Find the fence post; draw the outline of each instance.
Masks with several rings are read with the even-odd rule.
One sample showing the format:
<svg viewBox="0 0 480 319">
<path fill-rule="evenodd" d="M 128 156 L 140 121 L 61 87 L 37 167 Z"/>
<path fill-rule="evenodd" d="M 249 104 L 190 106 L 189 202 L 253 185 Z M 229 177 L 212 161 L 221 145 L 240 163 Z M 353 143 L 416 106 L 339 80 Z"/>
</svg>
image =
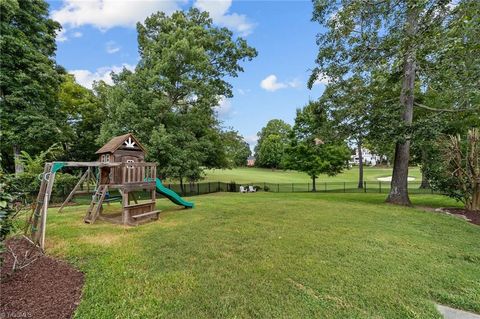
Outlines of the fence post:
<svg viewBox="0 0 480 319">
<path fill-rule="evenodd" d="M 279 194 L 279 184 L 277 184 L 277 191 Z"/>
<path fill-rule="evenodd" d="M 324 183 L 325 188 L 325 192 L 327 192 L 327 182 Z"/>
<path fill-rule="evenodd" d="M 292 194 L 294 191 L 294 183 L 292 183 Z"/>
<path fill-rule="evenodd" d="M 382 193 L 381 185 L 381 181 L 379 181 L 379 193 Z"/>
<path fill-rule="evenodd" d="M 199 183 L 197 183 L 197 195 L 200 195 L 199 190 L 200 188 Z"/>
<path fill-rule="evenodd" d="M 210 181 L 209 183 L 208 181 L 208 191 L 210 194 L 211 190 Z"/>
<path fill-rule="evenodd" d="M 344 193 L 346 193 L 346 182 L 342 183 L 344 184 Z"/>
<path fill-rule="evenodd" d="M 307 191 L 310 192 L 310 185 L 311 184 L 307 183 Z"/>
<path fill-rule="evenodd" d="M 366 194 L 367 190 L 367 183 L 368 182 L 364 181 L 364 191 Z"/>
<path fill-rule="evenodd" d="M 217 192 L 220 192 L 220 182 L 216 182 L 218 183 L 217 186 Z"/>
</svg>

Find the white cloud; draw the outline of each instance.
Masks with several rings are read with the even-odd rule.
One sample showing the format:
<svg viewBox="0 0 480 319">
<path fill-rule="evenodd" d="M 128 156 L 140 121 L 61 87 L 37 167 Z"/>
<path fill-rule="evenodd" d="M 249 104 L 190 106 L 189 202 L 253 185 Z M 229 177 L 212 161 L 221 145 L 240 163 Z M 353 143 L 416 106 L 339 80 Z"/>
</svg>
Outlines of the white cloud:
<svg viewBox="0 0 480 319">
<path fill-rule="evenodd" d="M 124 67 L 125 68 L 133 71 L 136 67 L 125 63 L 120 66 L 116 66 L 104 67 L 99 68 L 95 71 L 83 70 L 72 70 L 68 72 L 75 76 L 76 82 L 85 87 L 91 89 L 94 82 L 102 80 L 111 85 L 113 82 L 110 76 L 111 72 L 118 73 L 122 71 Z"/>
<path fill-rule="evenodd" d="M 196 0 L 193 6 L 201 10 L 209 12 L 211 17 L 216 24 L 226 27 L 238 33 L 242 36 L 246 36 L 252 33 L 253 29 L 255 26 L 253 23 L 249 21 L 246 15 L 234 13 L 228 13 L 229 10 L 232 4 L 232 0 Z"/>
<path fill-rule="evenodd" d="M 272 75 L 267 76 L 266 78 L 262 80 L 260 84 L 261 88 L 265 89 L 265 90 L 273 92 L 280 89 L 287 88 L 288 86 L 286 83 L 278 82 L 276 76 L 272 74 Z"/>
<path fill-rule="evenodd" d="M 116 52 L 120 51 L 120 47 L 113 41 L 108 41 L 106 44 L 106 52 L 110 54 L 116 53 Z"/>
<path fill-rule="evenodd" d="M 297 88 L 301 86 L 302 84 L 302 83 L 299 79 L 295 79 L 293 80 L 288 82 L 288 86 L 292 87 L 293 88 Z"/>
<path fill-rule="evenodd" d="M 59 42 L 63 42 L 68 40 L 68 38 L 66 34 L 66 30 L 62 28 L 56 35 L 56 41 Z"/>
<path fill-rule="evenodd" d="M 102 30 L 106 30 L 115 26 L 134 27 L 137 21 L 144 21 L 146 17 L 157 11 L 162 11 L 168 14 L 180 9 L 178 3 L 184 1 L 178 0 L 161 0 L 163 1 L 149 0 L 138 1 L 132 0 L 64 0 L 63 5 L 59 10 L 54 10 L 51 15 L 53 19 L 61 23 L 63 27 L 73 28 L 85 25 L 91 25 Z"/>
<path fill-rule="evenodd" d="M 249 144 L 250 148 L 252 151 L 253 152 L 255 146 L 258 142 L 258 136 L 256 135 L 249 135 L 244 137 L 245 142 L 247 142 Z"/>
<path fill-rule="evenodd" d="M 291 80 L 293 81 L 283 82 L 279 82 L 276 75 L 272 74 L 263 79 L 260 83 L 260 87 L 268 91 L 273 92 L 280 89 L 289 88 L 296 88 L 300 86 L 302 82 L 297 79 Z"/>
<path fill-rule="evenodd" d="M 228 118 L 233 114 L 233 110 L 232 105 L 230 100 L 224 97 L 222 97 L 219 102 L 219 103 L 215 108 L 216 113 L 217 113 L 220 118 Z"/>
<path fill-rule="evenodd" d="M 71 35 L 75 38 L 79 38 L 83 36 L 83 34 L 82 33 L 77 31 L 78 32 L 75 32 Z"/>
</svg>

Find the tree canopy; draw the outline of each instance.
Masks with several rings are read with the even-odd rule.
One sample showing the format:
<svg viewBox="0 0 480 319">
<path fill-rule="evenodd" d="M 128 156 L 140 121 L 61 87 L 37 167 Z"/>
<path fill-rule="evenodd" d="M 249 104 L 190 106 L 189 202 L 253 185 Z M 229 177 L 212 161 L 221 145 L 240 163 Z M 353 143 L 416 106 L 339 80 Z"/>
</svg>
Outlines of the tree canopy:
<svg viewBox="0 0 480 319">
<path fill-rule="evenodd" d="M 478 17 L 480 4 L 476 1 L 466 0 L 454 5 L 442 0 L 420 1 L 413 0 L 400 2 L 390 1 L 371 2 L 359 0 L 346 0 L 338 2 L 318 0 L 314 2 L 313 20 L 325 26 L 327 31 L 318 35 L 317 42 L 319 49 L 316 64 L 309 81 L 310 88 L 318 79 L 327 79 L 332 85 L 338 85 L 352 77 L 360 76 L 367 79 L 371 101 L 370 119 L 376 128 L 376 138 L 393 141 L 395 145 L 394 167 L 390 193 L 387 201 L 398 204 L 409 205 L 407 181 L 410 157 L 410 146 L 415 136 L 414 115 L 420 108 L 434 112 L 455 111 L 465 108 L 473 112 L 478 112 L 478 106 L 474 103 L 478 98 L 478 86 L 473 83 L 479 83 L 478 60 L 478 38 L 471 35 L 479 33 Z M 440 92 L 441 87 L 448 88 L 443 92 L 456 91 L 440 103 L 425 106 L 420 97 L 425 92 Z M 461 88 L 465 88 L 467 93 L 460 97 Z M 442 98 L 442 92 L 432 102 Z M 468 56 L 458 51 L 464 50 L 468 52 Z M 452 60 L 456 54 L 457 60 Z M 467 83 L 467 76 L 471 82 Z"/>
<path fill-rule="evenodd" d="M 289 136 L 289 144 L 285 152 L 284 167 L 304 172 L 308 174 L 312 179 L 312 191 L 316 191 L 316 180 L 320 174 L 325 174 L 331 176 L 336 175 L 348 166 L 348 161 L 350 157 L 350 151 L 346 145 L 346 143 L 332 134 L 331 126 L 321 103 L 311 102 L 302 109 L 297 109 L 297 112 L 294 125 Z"/>
<path fill-rule="evenodd" d="M 205 167 L 228 167 L 228 162 L 221 134 L 220 125 L 214 110 L 222 97 L 232 97 L 231 85 L 224 78 L 229 77 L 236 77 L 243 69 L 239 62 L 253 59 L 257 53 L 243 38 L 234 39 L 232 32 L 227 29 L 214 26 L 207 13 L 192 9 L 187 12 L 177 11 L 169 17 L 161 12 L 156 13 L 146 19 L 144 24 L 137 24 L 140 60 L 134 72 L 124 70 L 113 77 L 114 86 L 97 86 L 97 91 L 101 99 L 105 101 L 108 116 L 102 124 L 100 141 L 104 142 L 113 136 L 132 131 L 148 148 L 148 157 L 160 163 L 159 172 L 165 177 L 176 178 L 180 180 L 197 180 Z"/>
<path fill-rule="evenodd" d="M 61 140 L 64 120 L 58 113 L 57 92 L 61 79 L 54 58 L 56 48 L 55 37 L 60 28 L 60 24 L 48 18 L 48 4 L 42 0 L 22 1 L 6 0 L 0 2 L 0 44 L 2 55 L 0 62 L 0 121 L 2 129 L 2 153 L 3 165 L 12 166 L 13 158 L 18 156 L 22 150 L 37 153 L 54 143 Z M 17 170 L 21 170 L 21 166 L 17 165 Z"/>
<path fill-rule="evenodd" d="M 291 126 L 282 120 L 278 119 L 272 119 L 257 134 L 258 140 L 255 150 L 256 160 L 256 165 L 262 167 L 273 168 L 277 168 L 281 166 L 285 148 L 288 143 L 288 137 L 291 130 Z"/>
</svg>

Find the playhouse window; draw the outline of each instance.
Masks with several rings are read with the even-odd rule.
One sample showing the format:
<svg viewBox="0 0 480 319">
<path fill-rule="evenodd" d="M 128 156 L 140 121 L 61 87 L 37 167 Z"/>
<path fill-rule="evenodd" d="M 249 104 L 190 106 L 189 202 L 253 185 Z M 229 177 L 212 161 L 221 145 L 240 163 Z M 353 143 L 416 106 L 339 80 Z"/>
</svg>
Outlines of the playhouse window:
<svg viewBox="0 0 480 319">
<path fill-rule="evenodd" d="M 101 156 L 101 161 L 102 163 L 106 163 L 110 162 L 110 154 L 105 154 Z"/>
</svg>

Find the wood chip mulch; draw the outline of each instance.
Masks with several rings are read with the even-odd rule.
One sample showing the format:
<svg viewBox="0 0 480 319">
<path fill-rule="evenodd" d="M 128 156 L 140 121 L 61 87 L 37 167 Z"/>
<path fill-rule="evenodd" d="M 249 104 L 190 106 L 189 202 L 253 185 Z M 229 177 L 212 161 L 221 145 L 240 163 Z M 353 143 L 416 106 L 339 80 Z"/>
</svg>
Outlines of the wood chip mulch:
<svg viewBox="0 0 480 319">
<path fill-rule="evenodd" d="M 464 209 L 458 208 L 439 208 L 441 209 L 436 209 L 435 211 L 443 213 L 447 213 L 452 215 L 458 217 L 462 218 L 473 224 L 478 225 L 480 225 L 480 211 L 469 211 Z"/>
<path fill-rule="evenodd" d="M 74 312 L 80 301 L 84 279 L 84 275 L 67 263 L 44 255 L 41 251 L 24 238 L 11 238 L 6 243 L 7 250 L 2 254 L 4 259 L 0 273 L 0 319 L 7 318 L 24 318 L 49 319 L 72 318 Z M 17 270 L 11 271 L 14 264 Z"/>
</svg>

